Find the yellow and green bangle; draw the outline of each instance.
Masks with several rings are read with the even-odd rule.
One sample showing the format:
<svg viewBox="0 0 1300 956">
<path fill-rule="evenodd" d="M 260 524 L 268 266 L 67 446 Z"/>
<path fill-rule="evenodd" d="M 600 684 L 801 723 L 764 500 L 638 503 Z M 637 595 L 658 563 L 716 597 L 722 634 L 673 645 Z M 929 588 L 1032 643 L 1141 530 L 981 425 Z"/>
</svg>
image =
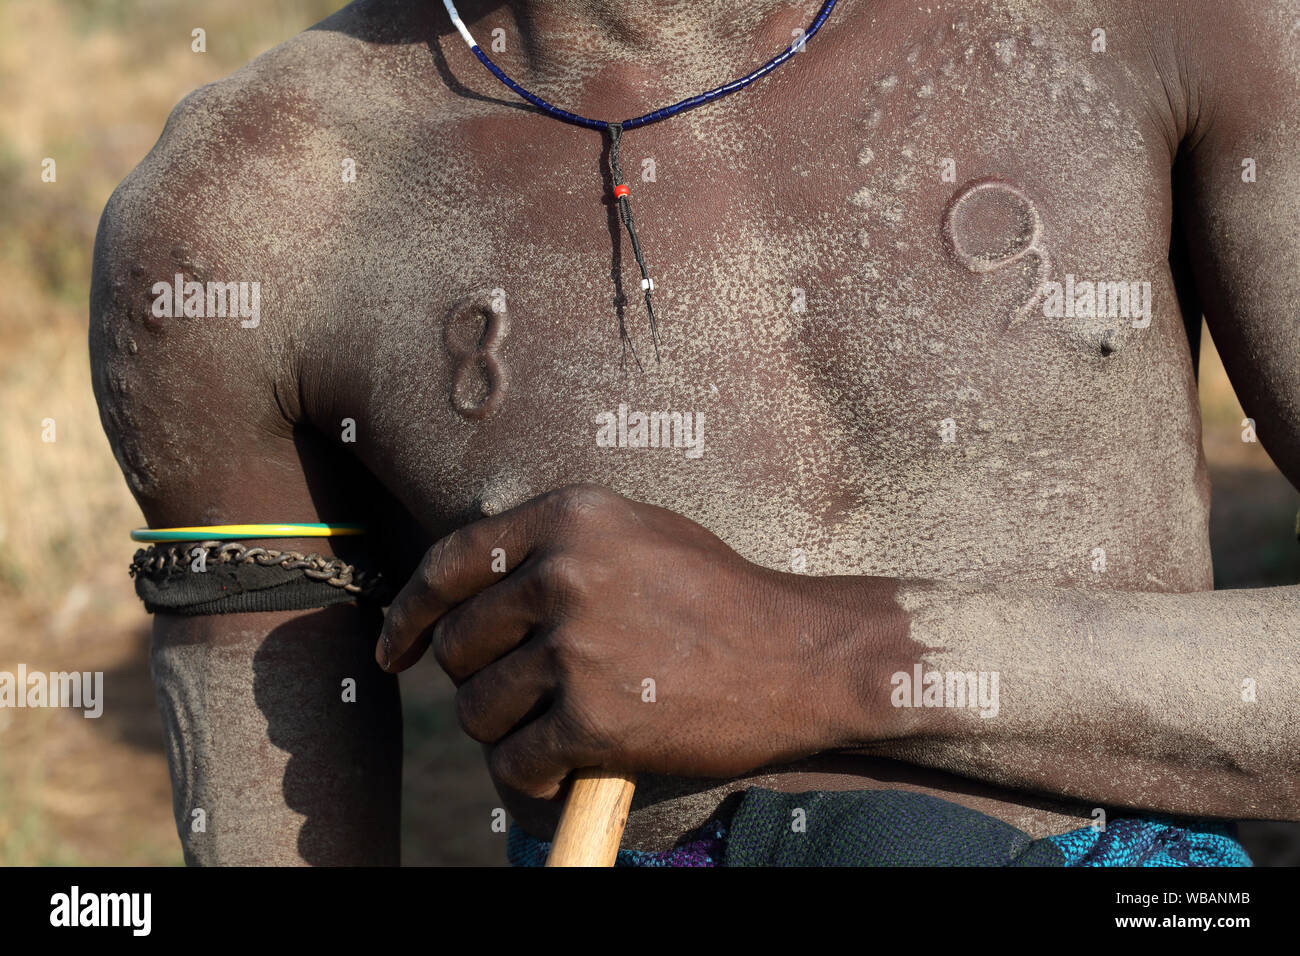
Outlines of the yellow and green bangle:
<svg viewBox="0 0 1300 956">
<path fill-rule="evenodd" d="M 130 539 L 141 542 L 214 541 L 249 539 L 323 537 L 362 535 L 366 533 L 364 526 L 356 524 L 290 523 L 286 524 L 241 524 L 154 529 L 150 528 L 133 529 L 130 533 Z"/>
</svg>

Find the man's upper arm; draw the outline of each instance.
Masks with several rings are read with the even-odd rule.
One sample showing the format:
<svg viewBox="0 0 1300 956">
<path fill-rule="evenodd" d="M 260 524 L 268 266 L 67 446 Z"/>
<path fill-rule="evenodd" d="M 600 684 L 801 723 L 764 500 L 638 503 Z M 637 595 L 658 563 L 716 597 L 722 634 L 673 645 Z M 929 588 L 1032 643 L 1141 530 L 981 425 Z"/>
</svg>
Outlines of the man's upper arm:
<svg viewBox="0 0 1300 956">
<path fill-rule="evenodd" d="M 1300 488 L 1300 3 L 1295 0 L 1197 0 L 1186 17 L 1183 55 L 1189 61 L 1181 72 L 1190 106 L 1189 131 L 1182 145 L 1176 191 L 1183 213 L 1197 286 L 1213 338 L 1246 413 L 1255 420 L 1260 441 L 1293 484 Z"/>
<path fill-rule="evenodd" d="M 96 243 L 90 309 L 91 372 L 103 424 L 128 483 L 151 527 L 366 520 L 336 448 L 301 424 L 290 348 L 295 304 L 266 287 L 270 276 L 296 277 L 260 247 L 266 233 L 232 217 L 231 207 L 249 208 L 222 188 L 224 168 L 219 158 L 195 145 L 215 135 L 193 99 L 179 107 L 155 150 L 113 195 L 102 217 Z M 155 620 L 152 666 L 164 723 L 178 831 L 190 863 L 396 863 L 401 732 L 395 681 L 376 668 L 372 653 L 380 618 L 375 608 L 334 607 L 191 617 L 159 612 Z M 185 316 L 157 314 L 155 283 L 174 283 L 178 273 L 182 282 L 261 283 L 261 320 L 252 328 L 239 316 Z M 334 554 L 328 538 L 252 542 L 274 548 Z M 124 528 L 103 530 L 120 536 L 124 554 L 132 548 Z"/>
<path fill-rule="evenodd" d="M 176 109 L 159 144 L 113 194 L 102 217 L 96 239 L 90 303 L 90 343 L 93 382 L 104 428 L 132 491 L 150 523 L 163 526 L 214 524 L 226 521 L 309 521 L 310 496 L 302 493 L 289 422 L 276 407 L 275 361 L 283 347 L 281 332 L 269 321 L 247 329 L 238 316 L 176 316 L 175 299 L 167 304 L 159 283 L 260 282 L 247 239 L 224 212 L 220 170 L 207 170 L 179 143 L 193 136 L 195 96 Z M 297 518 L 284 512 L 285 505 L 296 509 Z"/>
</svg>

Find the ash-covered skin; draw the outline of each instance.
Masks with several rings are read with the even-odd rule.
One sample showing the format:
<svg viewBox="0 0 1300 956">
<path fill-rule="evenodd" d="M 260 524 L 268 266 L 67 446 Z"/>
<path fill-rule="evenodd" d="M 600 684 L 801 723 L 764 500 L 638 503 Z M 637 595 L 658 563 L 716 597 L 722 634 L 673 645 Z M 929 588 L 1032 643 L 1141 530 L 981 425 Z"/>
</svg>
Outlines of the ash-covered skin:
<svg viewBox="0 0 1300 956">
<path fill-rule="evenodd" d="M 779 571 L 892 577 L 926 667 L 1001 671 L 1001 717 L 870 750 L 925 767 L 875 757 L 825 756 L 748 779 L 778 789 L 903 786 L 939 793 L 1042 835 L 1074 827 L 1101 803 L 1233 816 L 1298 816 L 1295 670 L 1300 621 L 1296 588 L 1211 595 L 1207 484 L 1185 317 L 1204 307 L 1232 378 L 1274 461 L 1300 482 L 1300 348 L 1295 312 L 1300 194 L 1300 68 L 1296 2 L 843 2 L 803 54 L 747 91 L 624 137 L 622 160 L 655 290 L 663 360 L 655 363 L 631 252 L 611 205 L 604 137 L 532 113 L 481 67 L 434 4 L 358 3 L 180 104 L 157 147 L 109 201 L 97 243 L 91 333 L 97 395 L 118 460 L 152 525 L 374 518 L 381 557 L 400 577 L 427 544 L 465 522 L 566 484 L 587 480 L 697 520 L 751 562 Z M 502 28 L 507 50 L 491 54 L 522 84 L 569 110 L 603 118 L 628 117 L 734 79 L 782 48 L 820 4 L 708 0 L 641 7 L 615 0 L 459 4 L 481 44 Z M 708 816 L 731 785 L 642 777 L 624 847 L 659 849 Z M 149 286 L 179 271 L 194 280 L 261 281 L 261 323 L 151 317 Z M 1041 277 L 1152 283 L 1151 322 L 1047 317 L 1033 301 Z M 705 454 L 597 447 L 597 414 L 631 410 L 703 413 Z M 189 765 L 274 795 L 288 777 L 250 719 L 234 731 L 269 771 L 255 783 L 214 758 Z M 165 648 L 245 623 L 159 619 L 155 640 Z M 496 369 L 486 374 L 464 323 L 504 303 L 501 321 L 482 332 Z M 338 845 L 391 845 L 382 821 L 337 830 Z M 1180 304 L 1168 257 L 1184 244 L 1197 276 Z M 544 836 L 555 809 L 510 799 L 511 812 Z M 170 664 L 196 687 L 214 664 L 193 650 Z M 244 859 L 273 844 L 280 823 L 246 826 Z M 625 300 L 620 315 L 643 367 L 621 342 L 615 262 Z M 328 820 L 328 792 L 296 806 Z M 1259 680 L 1258 702 L 1240 702 L 1245 677 Z M 1256 159 L 1258 182 L 1242 183 L 1242 158 Z M 396 783 L 379 774 L 373 785 L 381 802 Z M 340 441 L 344 418 L 356 421 L 356 443 Z"/>
</svg>

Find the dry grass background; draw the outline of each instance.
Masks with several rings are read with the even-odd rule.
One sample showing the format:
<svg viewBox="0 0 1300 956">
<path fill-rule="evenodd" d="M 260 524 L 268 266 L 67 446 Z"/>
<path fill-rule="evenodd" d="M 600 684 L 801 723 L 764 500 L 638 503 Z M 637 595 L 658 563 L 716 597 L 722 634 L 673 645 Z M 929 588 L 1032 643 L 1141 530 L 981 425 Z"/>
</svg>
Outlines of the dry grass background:
<svg viewBox="0 0 1300 956">
<path fill-rule="evenodd" d="M 181 858 L 171 819 L 168 780 L 147 666 L 148 623 L 124 572 L 133 547 L 124 532 L 141 521 L 104 439 L 90 388 L 85 332 L 91 248 L 98 217 L 111 191 L 151 147 L 173 105 L 195 87 L 221 77 L 342 5 L 328 0 L 226 0 L 200 3 L 175 0 L 10 0 L 0 5 L 0 289 L 0 652 L 0 669 L 104 670 L 107 702 L 98 722 L 68 711 L 0 710 L 0 864 L 178 864 Z M 1213 535 L 1218 586 L 1241 587 L 1300 581 L 1300 553 L 1291 530 L 1300 498 L 1257 446 L 1239 441 L 1242 414 L 1211 345 L 1201 359 L 1205 442 L 1215 484 Z M 404 793 L 404 853 L 407 863 L 489 863 L 503 860 L 501 837 L 463 823 L 487 818 L 495 803 L 475 746 L 456 732 L 446 683 L 426 667 L 403 677 L 408 759 Z M 1258 825 L 1248 835 L 1260 862 L 1300 862 L 1296 827 Z M 207 30 L 207 53 L 190 52 L 190 30 Z M 42 183 L 42 158 L 57 160 L 57 183 Z M 42 442 L 42 421 L 55 419 L 56 441 Z"/>
</svg>

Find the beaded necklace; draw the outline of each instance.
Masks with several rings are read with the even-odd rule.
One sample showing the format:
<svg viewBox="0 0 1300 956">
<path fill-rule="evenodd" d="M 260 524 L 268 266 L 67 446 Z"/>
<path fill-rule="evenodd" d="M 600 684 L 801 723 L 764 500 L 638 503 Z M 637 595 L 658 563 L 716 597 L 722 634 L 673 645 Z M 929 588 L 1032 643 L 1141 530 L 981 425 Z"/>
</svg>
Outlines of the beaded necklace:
<svg viewBox="0 0 1300 956">
<path fill-rule="evenodd" d="M 649 276 L 636 231 L 630 203 L 630 189 L 623 179 L 619 159 L 622 132 L 664 120 L 736 92 L 782 65 L 820 30 L 838 0 L 826 0 L 805 33 L 781 53 L 747 75 L 703 93 L 639 116 L 618 122 L 590 119 L 559 108 L 529 91 L 513 80 L 482 51 L 459 15 L 452 0 L 443 0 L 451 21 L 473 53 L 504 85 L 551 117 L 570 124 L 608 132 L 610 139 L 610 165 L 614 187 L 613 196 L 618 204 L 621 219 L 627 229 L 634 255 L 642 276 L 641 283 L 657 360 L 659 343 L 656 321 L 651 300 L 654 283 Z"/>
</svg>

